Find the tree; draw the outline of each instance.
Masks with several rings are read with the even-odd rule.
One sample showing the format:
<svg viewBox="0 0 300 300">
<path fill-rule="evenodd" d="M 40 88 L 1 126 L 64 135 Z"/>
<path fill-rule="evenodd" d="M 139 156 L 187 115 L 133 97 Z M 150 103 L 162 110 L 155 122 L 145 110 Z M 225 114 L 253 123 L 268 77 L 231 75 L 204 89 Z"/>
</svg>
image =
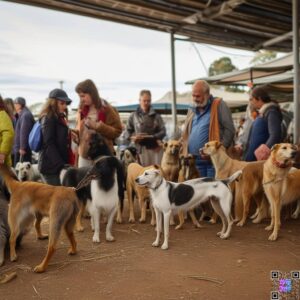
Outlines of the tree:
<svg viewBox="0 0 300 300">
<path fill-rule="evenodd" d="M 277 52 L 268 50 L 261 50 L 257 52 L 256 53 L 254 57 L 250 62 L 250 64 L 254 65 L 258 65 L 266 62 L 276 58 L 277 56 Z"/>
<path fill-rule="evenodd" d="M 211 76 L 225 73 L 230 72 L 237 69 L 232 63 L 231 59 L 228 57 L 223 57 L 219 59 L 214 61 L 210 66 L 209 69 L 209 76 Z"/>
</svg>

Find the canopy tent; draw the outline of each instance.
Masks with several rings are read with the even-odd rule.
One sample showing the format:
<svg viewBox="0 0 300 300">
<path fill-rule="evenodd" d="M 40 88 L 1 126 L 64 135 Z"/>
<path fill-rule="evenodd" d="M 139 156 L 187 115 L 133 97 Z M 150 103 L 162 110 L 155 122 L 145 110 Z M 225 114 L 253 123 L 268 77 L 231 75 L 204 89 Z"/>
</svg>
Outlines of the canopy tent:
<svg viewBox="0 0 300 300">
<path fill-rule="evenodd" d="M 199 79 L 205 80 L 211 84 L 225 85 L 240 84 L 237 82 L 243 82 L 243 81 L 247 83 L 263 77 L 270 76 L 282 73 L 287 71 L 293 69 L 293 53 L 290 54 L 263 64 L 243 69 L 244 70 L 237 70 L 230 72 L 208 77 L 200 78 Z M 194 79 L 186 82 L 186 84 L 192 84 L 198 79 Z"/>
</svg>

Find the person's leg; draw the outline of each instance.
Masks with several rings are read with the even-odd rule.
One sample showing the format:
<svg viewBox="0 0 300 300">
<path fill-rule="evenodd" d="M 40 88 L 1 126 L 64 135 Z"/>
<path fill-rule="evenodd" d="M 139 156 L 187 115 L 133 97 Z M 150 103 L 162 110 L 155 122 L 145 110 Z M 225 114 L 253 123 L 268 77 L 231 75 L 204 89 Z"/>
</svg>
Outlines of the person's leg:
<svg viewBox="0 0 300 300">
<path fill-rule="evenodd" d="M 197 156 L 196 159 L 196 166 L 200 174 L 200 177 L 205 177 L 209 176 L 207 174 L 207 162 L 201 159 L 200 156 Z"/>
<path fill-rule="evenodd" d="M 214 178 L 215 176 L 215 170 L 213 165 L 212 164 L 208 164 L 207 167 L 207 177 L 209 177 Z"/>
<path fill-rule="evenodd" d="M 145 167 L 151 165 L 151 156 L 153 155 L 151 150 L 149 150 L 144 147 L 141 148 L 140 157 L 140 161 L 142 166 Z"/>
<path fill-rule="evenodd" d="M 59 186 L 61 185 L 60 181 L 59 174 L 41 174 L 43 178 L 43 181 L 48 184 L 50 185 Z"/>
</svg>

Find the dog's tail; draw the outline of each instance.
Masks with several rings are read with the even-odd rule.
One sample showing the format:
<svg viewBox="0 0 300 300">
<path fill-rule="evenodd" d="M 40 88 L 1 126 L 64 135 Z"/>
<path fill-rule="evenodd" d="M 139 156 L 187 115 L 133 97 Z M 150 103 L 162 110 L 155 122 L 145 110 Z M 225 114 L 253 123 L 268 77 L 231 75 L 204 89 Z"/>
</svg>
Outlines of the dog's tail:
<svg viewBox="0 0 300 300">
<path fill-rule="evenodd" d="M 10 193 L 15 189 L 15 187 L 19 185 L 20 183 L 16 175 L 12 170 L 12 169 L 8 167 L 5 165 L 0 165 L 0 173 L 3 177 L 3 179 L 7 188 Z"/>
<path fill-rule="evenodd" d="M 242 172 L 242 170 L 239 170 L 237 171 L 232 175 L 229 177 L 225 179 L 221 180 L 224 184 L 228 185 L 232 183 L 232 182 L 236 180 L 241 176 Z"/>
</svg>

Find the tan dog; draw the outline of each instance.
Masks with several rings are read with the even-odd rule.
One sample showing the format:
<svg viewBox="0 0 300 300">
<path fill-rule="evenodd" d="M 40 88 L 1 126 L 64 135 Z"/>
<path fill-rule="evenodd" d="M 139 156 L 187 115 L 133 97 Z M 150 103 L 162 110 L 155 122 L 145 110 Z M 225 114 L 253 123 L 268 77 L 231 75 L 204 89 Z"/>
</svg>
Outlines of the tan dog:
<svg viewBox="0 0 300 300">
<path fill-rule="evenodd" d="M 73 232 L 76 216 L 78 212 L 78 199 L 73 188 L 58 186 L 53 186 L 36 182 L 19 182 L 13 173 L 6 166 L 1 166 L 0 170 L 4 178 L 5 183 L 11 195 L 8 216 L 8 221 L 11 233 L 10 238 L 10 257 L 11 261 L 17 261 L 16 246 L 16 240 L 19 233 L 31 224 L 36 216 L 35 227 L 38 239 L 44 239 L 48 237 L 42 234 L 40 226 L 43 216 L 49 216 L 49 240 L 47 254 L 41 263 L 34 268 L 34 271 L 39 273 L 45 271 L 51 258 L 54 253 L 57 242 L 63 227 L 71 244 L 68 254 L 72 255 L 76 253 L 76 243 Z"/>
<path fill-rule="evenodd" d="M 271 154 L 268 160 L 265 162 L 263 170 L 263 186 L 271 207 L 271 224 L 265 228 L 268 230 L 274 230 L 269 237 L 269 240 L 273 241 L 277 240 L 279 230 L 281 223 L 280 219 L 281 207 L 294 201 L 300 198 L 300 169 L 293 172 L 289 172 L 292 166 L 292 162 L 297 153 L 297 147 L 291 144 L 285 143 L 274 145 L 271 150 Z"/>
<path fill-rule="evenodd" d="M 150 201 L 150 196 L 148 188 L 137 185 L 136 181 L 135 181 L 137 177 L 143 174 L 145 170 L 154 168 L 153 166 L 143 167 L 136 163 L 132 163 L 128 165 L 127 173 L 126 188 L 129 207 L 129 223 L 135 223 L 134 210 L 134 195 L 136 195 L 138 199 L 141 213 L 140 217 L 139 222 L 146 222 L 146 215 L 147 201 L 151 202 Z M 155 216 L 153 208 L 150 202 L 151 214 L 151 225 L 154 226 L 156 222 L 155 221 Z"/>
<path fill-rule="evenodd" d="M 264 161 L 256 162 L 248 162 L 236 160 L 233 159 L 228 156 L 222 143 L 216 141 L 212 141 L 205 144 L 204 148 L 202 149 L 203 153 L 210 156 L 216 171 L 216 178 L 221 179 L 229 177 L 235 172 L 239 170 L 244 170 L 238 182 L 235 182 L 235 221 L 240 221 L 236 224 L 241 227 L 245 224 L 249 211 L 251 198 L 255 198 L 258 208 L 256 212 L 252 217 L 254 223 L 258 223 L 267 216 L 268 206 L 266 200 L 263 195 L 263 189 L 261 183 L 263 172 L 263 165 Z"/>
<path fill-rule="evenodd" d="M 168 140 L 170 141 L 164 143 L 164 151 L 161 163 L 161 167 L 163 171 L 164 175 L 164 178 L 168 181 L 177 182 L 179 173 L 179 154 L 181 146 L 181 142 L 177 140 Z"/>
<path fill-rule="evenodd" d="M 180 156 L 180 167 L 178 179 L 178 182 L 183 182 L 187 180 L 192 179 L 199 178 L 200 174 L 196 166 L 196 163 L 195 158 L 193 155 L 189 154 L 188 156 Z M 184 214 L 183 210 L 178 212 L 179 220 L 179 225 L 176 226 L 175 229 L 181 229 L 184 223 Z M 191 218 L 194 225 L 198 228 L 202 227 L 199 223 L 195 216 L 194 210 L 189 210 L 189 213 Z"/>
</svg>

